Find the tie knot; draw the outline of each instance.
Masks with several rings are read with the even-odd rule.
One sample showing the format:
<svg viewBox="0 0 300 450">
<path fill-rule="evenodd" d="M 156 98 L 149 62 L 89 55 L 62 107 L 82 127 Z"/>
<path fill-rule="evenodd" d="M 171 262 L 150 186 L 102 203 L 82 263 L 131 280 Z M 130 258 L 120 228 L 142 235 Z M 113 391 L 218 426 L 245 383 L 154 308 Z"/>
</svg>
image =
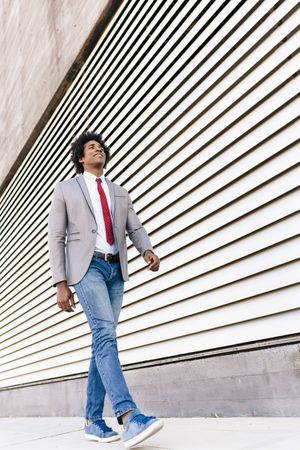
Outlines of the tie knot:
<svg viewBox="0 0 300 450">
<path fill-rule="evenodd" d="M 102 179 L 100 178 L 96 178 L 96 182 L 99 184 L 100 183 L 102 183 Z"/>
</svg>

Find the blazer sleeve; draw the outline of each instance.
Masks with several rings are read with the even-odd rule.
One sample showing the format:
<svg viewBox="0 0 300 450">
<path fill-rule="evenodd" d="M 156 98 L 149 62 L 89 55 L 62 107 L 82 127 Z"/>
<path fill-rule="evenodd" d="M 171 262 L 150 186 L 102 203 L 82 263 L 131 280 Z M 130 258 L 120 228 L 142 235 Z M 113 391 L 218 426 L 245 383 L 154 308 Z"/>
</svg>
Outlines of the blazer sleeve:
<svg viewBox="0 0 300 450">
<path fill-rule="evenodd" d="M 48 217 L 48 244 L 50 264 L 52 275 L 53 286 L 56 286 L 57 283 L 61 281 L 67 280 L 66 276 L 65 261 L 65 242 L 67 223 L 67 215 L 66 206 L 61 187 L 59 183 L 56 183 L 53 194 Z"/>
<path fill-rule="evenodd" d="M 130 195 L 129 195 L 127 191 L 128 203 L 128 211 L 127 216 L 126 229 L 128 233 L 129 238 L 132 242 L 140 254 L 143 256 L 146 250 L 151 250 L 154 254 L 154 250 L 149 237 L 145 229 L 137 215 L 134 209 Z"/>
</svg>

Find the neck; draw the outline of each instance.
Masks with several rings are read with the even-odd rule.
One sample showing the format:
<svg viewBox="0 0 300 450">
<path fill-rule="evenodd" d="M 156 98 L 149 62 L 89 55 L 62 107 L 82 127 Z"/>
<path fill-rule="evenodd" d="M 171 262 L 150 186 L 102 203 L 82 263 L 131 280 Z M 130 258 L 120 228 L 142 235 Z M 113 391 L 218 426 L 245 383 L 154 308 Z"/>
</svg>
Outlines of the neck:
<svg viewBox="0 0 300 450">
<path fill-rule="evenodd" d="M 84 171 L 88 172 L 96 176 L 97 177 L 99 177 L 103 175 L 103 170 L 101 167 L 100 169 L 94 168 L 87 168 L 89 169 L 84 169 Z"/>
</svg>

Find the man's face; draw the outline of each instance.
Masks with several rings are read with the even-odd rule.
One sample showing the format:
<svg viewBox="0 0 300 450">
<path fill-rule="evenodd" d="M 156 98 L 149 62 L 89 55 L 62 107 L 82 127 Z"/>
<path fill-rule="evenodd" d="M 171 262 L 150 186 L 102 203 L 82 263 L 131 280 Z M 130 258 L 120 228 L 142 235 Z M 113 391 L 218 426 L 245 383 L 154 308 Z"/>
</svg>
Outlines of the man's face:
<svg viewBox="0 0 300 450">
<path fill-rule="evenodd" d="M 101 146 L 101 144 L 94 140 L 90 140 L 84 144 L 84 156 L 78 159 L 83 164 L 84 168 L 84 170 L 87 170 L 89 166 L 90 167 L 95 167 L 99 168 L 103 167 L 105 163 L 106 157 L 104 150 Z"/>
</svg>

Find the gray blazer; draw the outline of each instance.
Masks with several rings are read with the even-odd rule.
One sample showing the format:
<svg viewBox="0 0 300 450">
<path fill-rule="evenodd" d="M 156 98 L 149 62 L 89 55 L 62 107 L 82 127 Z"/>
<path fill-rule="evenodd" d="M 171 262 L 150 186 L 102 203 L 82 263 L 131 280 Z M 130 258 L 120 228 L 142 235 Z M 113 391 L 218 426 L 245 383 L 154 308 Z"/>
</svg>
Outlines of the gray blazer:
<svg viewBox="0 0 300 450">
<path fill-rule="evenodd" d="M 89 193 L 82 173 L 73 178 L 56 183 L 53 194 L 48 220 L 48 244 L 53 286 L 66 279 L 68 286 L 73 285 L 80 281 L 87 271 L 95 249 L 97 225 Z M 126 230 L 131 241 L 141 255 L 148 249 L 154 251 L 147 233 L 136 214 L 129 194 L 126 189 L 114 183 L 106 178 L 109 189 L 111 201 L 113 233 L 119 249 L 120 265 L 124 281 L 129 281 L 126 236 Z"/>
</svg>

